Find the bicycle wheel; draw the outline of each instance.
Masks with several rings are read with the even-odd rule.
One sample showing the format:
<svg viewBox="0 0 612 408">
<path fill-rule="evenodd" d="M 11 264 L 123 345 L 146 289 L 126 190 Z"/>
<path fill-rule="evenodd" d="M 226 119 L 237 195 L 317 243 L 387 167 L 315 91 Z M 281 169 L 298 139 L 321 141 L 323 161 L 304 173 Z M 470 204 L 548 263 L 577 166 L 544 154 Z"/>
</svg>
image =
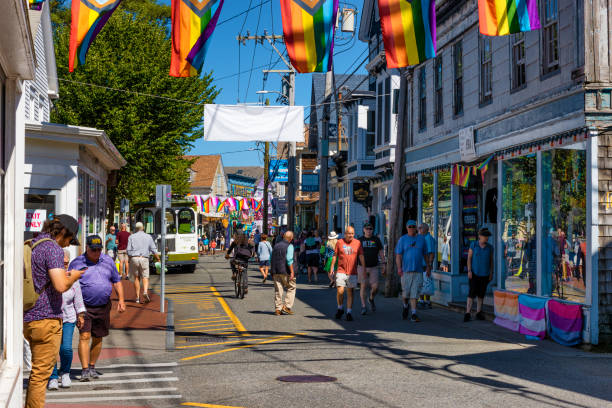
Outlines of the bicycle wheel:
<svg viewBox="0 0 612 408">
<path fill-rule="evenodd" d="M 241 276 L 241 271 L 238 269 L 237 268 L 236 275 L 236 280 L 234 281 L 235 287 L 235 292 L 236 298 L 239 298 L 240 297 L 241 287 L 241 282 L 240 284 Z"/>
</svg>

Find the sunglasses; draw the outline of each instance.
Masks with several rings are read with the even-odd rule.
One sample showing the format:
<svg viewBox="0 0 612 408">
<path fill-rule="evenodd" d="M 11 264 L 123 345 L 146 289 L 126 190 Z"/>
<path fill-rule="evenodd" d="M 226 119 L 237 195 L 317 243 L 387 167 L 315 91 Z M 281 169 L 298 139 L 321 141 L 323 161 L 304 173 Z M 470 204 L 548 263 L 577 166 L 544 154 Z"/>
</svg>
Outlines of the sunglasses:
<svg viewBox="0 0 612 408">
<path fill-rule="evenodd" d="M 408 226 L 407 228 L 411 229 L 415 229 L 417 227 L 415 226 Z"/>
<path fill-rule="evenodd" d="M 101 252 L 102 250 L 102 248 L 88 248 L 93 252 Z"/>
<path fill-rule="evenodd" d="M 372 228 L 368 228 L 370 227 L 364 229 L 366 230 L 370 230 L 370 231 L 374 229 Z"/>
</svg>

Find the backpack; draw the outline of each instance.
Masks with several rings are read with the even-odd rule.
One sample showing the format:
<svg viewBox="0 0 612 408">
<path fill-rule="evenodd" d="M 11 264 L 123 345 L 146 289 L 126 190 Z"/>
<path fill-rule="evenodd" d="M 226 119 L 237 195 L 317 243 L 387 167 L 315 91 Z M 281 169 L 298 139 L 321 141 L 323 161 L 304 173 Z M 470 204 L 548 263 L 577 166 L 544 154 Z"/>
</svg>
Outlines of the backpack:
<svg viewBox="0 0 612 408">
<path fill-rule="evenodd" d="M 240 259 L 247 260 L 251 258 L 252 254 L 252 253 L 251 249 L 247 246 L 238 246 L 234 249 L 235 257 L 236 259 Z"/>
<path fill-rule="evenodd" d="M 23 308 L 24 312 L 34 307 L 40 295 L 40 293 L 36 292 L 32 275 L 32 254 L 35 247 L 46 241 L 54 241 L 50 238 L 43 238 L 32 245 L 32 240 L 25 241 L 24 246 L 23 260 L 24 262 L 23 299 Z M 48 287 L 49 283 L 41 289 L 41 293 Z"/>
</svg>

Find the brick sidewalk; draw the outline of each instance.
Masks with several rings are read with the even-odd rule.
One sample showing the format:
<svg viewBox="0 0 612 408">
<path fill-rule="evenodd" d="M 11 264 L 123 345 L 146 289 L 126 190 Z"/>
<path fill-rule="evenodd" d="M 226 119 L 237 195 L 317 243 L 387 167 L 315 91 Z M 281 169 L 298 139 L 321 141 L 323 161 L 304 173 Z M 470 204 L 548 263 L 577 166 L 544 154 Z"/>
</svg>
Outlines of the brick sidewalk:
<svg viewBox="0 0 612 408">
<path fill-rule="evenodd" d="M 147 304 L 139 304 L 135 303 L 136 294 L 133 282 L 121 280 L 125 297 L 126 311 L 122 313 L 117 312 L 117 307 L 118 297 L 114 290 L 111 299 L 113 304 L 111 314 L 111 328 L 127 330 L 132 329 L 167 330 L 167 313 L 160 313 L 160 296 L 149 290 L 149 295 L 152 301 Z M 168 304 L 166 300 L 166 310 L 167 311 Z"/>
</svg>

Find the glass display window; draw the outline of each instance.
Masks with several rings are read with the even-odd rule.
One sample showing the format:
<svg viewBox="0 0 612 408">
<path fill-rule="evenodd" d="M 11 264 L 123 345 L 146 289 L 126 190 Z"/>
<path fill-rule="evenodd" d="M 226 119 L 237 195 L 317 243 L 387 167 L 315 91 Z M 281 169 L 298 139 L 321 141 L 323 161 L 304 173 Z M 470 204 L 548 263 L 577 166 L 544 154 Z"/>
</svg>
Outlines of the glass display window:
<svg viewBox="0 0 612 408">
<path fill-rule="evenodd" d="M 56 206 L 58 190 L 44 190 L 26 189 L 24 197 L 25 221 L 24 240 L 32 239 L 35 236 L 42 231 L 42 227 L 45 220 L 53 218 L 56 214 Z"/>
<path fill-rule="evenodd" d="M 503 187 L 502 202 L 502 224 L 499 232 L 502 236 L 503 253 L 505 264 L 505 274 L 502 278 L 502 285 L 505 289 L 523 293 L 536 294 L 537 286 L 536 210 L 537 158 L 535 153 L 525 156 L 507 160 L 502 163 L 502 183 Z"/>
<path fill-rule="evenodd" d="M 422 218 L 421 222 L 428 224 L 431 230 L 433 230 L 434 201 L 434 180 L 433 173 L 426 173 L 422 175 Z"/>
<path fill-rule="evenodd" d="M 439 269 L 444 272 L 451 272 L 451 211 L 452 207 L 451 202 L 451 170 L 440 170 L 438 173 L 438 201 L 437 205 L 438 213 L 438 231 L 437 235 L 438 245 L 438 255 Z"/>
<path fill-rule="evenodd" d="M 542 176 L 542 265 L 542 295 L 555 297 L 581 303 L 585 302 L 586 282 L 586 272 L 585 263 L 587 250 L 586 189 L 586 143 L 576 143 L 563 148 L 542 152 L 541 166 Z"/>
</svg>

